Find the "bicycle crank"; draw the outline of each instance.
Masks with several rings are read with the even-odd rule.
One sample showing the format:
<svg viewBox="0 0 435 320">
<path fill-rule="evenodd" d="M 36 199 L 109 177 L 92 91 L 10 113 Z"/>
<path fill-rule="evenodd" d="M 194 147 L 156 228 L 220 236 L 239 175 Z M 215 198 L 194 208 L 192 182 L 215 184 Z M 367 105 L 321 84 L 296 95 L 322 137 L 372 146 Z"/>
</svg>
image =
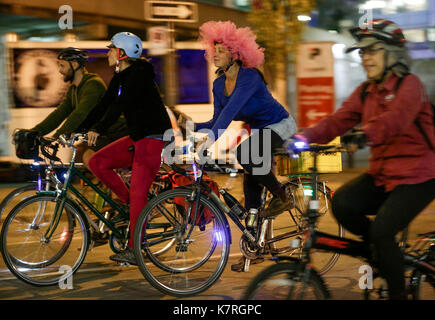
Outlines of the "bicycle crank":
<svg viewBox="0 0 435 320">
<path fill-rule="evenodd" d="M 244 236 L 242 236 L 240 240 L 240 249 L 245 258 L 251 260 L 258 258 L 260 256 L 259 252 L 259 248 L 253 245 L 247 240 L 246 240 Z"/>
</svg>

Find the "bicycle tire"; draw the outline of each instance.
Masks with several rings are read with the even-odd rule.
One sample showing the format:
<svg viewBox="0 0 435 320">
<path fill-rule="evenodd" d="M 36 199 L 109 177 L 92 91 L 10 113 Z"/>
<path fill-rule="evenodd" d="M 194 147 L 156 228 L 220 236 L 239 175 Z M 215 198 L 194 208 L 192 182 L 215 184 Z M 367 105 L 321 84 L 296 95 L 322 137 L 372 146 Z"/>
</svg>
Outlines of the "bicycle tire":
<svg viewBox="0 0 435 320">
<path fill-rule="evenodd" d="M 52 220 L 52 207 L 59 201 L 55 195 L 36 195 L 22 201 L 9 213 L 4 222 L 0 236 L 1 240 L 0 247 L 4 261 L 10 271 L 19 279 L 29 284 L 37 286 L 47 286 L 59 284 L 62 280 L 72 276 L 78 269 L 84 261 L 89 246 L 89 230 L 86 218 L 72 200 L 67 199 L 60 221 L 50 241 L 44 241 L 42 237 Z M 40 216 L 33 217 L 35 211 L 32 207 L 36 203 L 40 209 L 42 202 L 43 212 Z M 15 240 L 20 236 L 24 240 Z M 67 270 L 66 274 L 60 273 Z"/>
<path fill-rule="evenodd" d="M 242 299 L 247 300 L 294 300 L 291 298 L 302 298 L 297 294 L 300 292 L 294 292 L 295 286 L 304 285 L 298 273 L 299 264 L 294 262 L 280 262 L 265 269 L 256 276 L 249 284 L 244 294 Z M 304 291 L 303 300 L 308 300 L 312 299 L 317 300 L 322 300 L 329 299 L 330 295 L 328 289 L 319 274 L 312 268 L 308 281 L 308 287 Z M 294 293 L 294 297 L 290 295 Z"/>
<path fill-rule="evenodd" d="M 435 291 L 435 277 L 431 275 L 427 275 L 421 271 L 417 269 L 413 269 L 407 282 L 407 288 L 408 298 L 415 300 L 433 300 L 433 294 Z"/>
<path fill-rule="evenodd" d="M 230 236 L 227 232 L 225 216 L 207 196 L 201 194 L 200 205 L 211 211 L 214 216 L 213 222 L 206 225 L 203 231 L 197 226 L 190 224 L 185 212 L 180 214 L 179 199 L 184 199 L 192 194 L 192 189 L 181 187 L 161 193 L 150 201 L 141 213 L 136 223 L 134 234 L 134 249 L 139 268 L 143 275 L 153 287 L 166 294 L 178 297 L 185 297 L 198 294 L 208 289 L 220 276 L 224 270 L 228 260 L 230 244 Z M 159 245 L 168 246 L 166 245 L 176 239 L 169 249 L 157 255 L 153 252 L 159 252 Z M 191 232 L 189 240 L 183 239 L 183 232 Z M 150 262 L 144 261 L 144 256 L 150 260 Z M 169 216 L 177 218 L 169 220 Z M 153 219 L 149 218 L 154 215 Z"/>
<path fill-rule="evenodd" d="M 38 186 L 36 182 L 35 183 L 31 183 L 13 190 L 4 198 L 0 204 L 0 222 L 3 215 L 3 214 L 8 206 L 12 209 L 17 203 L 21 201 L 25 198 L 29 197 L 32 195 L 28 195 L 23 198 L 21 198 L 15 203 L 17 197 L 21 196 L 24 193 L 30 191 L 35 191 L 35 193 L 38 189 Z"/>
<path fill-rule="evenodd" d="M 295 207 L 269 220 L 267 236 L 267 240 L 289 232 L 295 233 L 293 238 L 298 237 L 302 240 L 302 234 L 304 230 L 303 214 L 308 204 L 311 186 L 311 179 L 302 177 L 292 179 L 284 184 L 293 198 L 295 203 Z M 317 226 L 317 230 L 334 234 L 331 230 L 335 230 L 335 225 L 337 229 L 335 236 L 344 237 L 345 231 L 343 227 L 335 222 L 331 210 L 331 189 L 319 181 L 317 188 L 320 204 L 319 211 L 324 213 L 325 218 L 323 216 L 318 219 Z M 318 271 L 318 275 L 323 275 L 332 269 L 336 263 L 340 255 L 339 253 L 323 252 L 312 249 L 312 262 Z M 274 242 L 269 245 L 270 252 L 274 255 L 281 255 L 287 253 L 288 255 L 298 257 L 301 253 L 301 249 L 296 249 L 292 249 L 289 242 L 289 237 L 285 237 L 282 241 Z M 308 190 L 306 197 L 302 198 Z M 300 247 L 304 244 L 301 240 Z M 290 217 L 285 214 L 288 213 Z"/>
</svg>

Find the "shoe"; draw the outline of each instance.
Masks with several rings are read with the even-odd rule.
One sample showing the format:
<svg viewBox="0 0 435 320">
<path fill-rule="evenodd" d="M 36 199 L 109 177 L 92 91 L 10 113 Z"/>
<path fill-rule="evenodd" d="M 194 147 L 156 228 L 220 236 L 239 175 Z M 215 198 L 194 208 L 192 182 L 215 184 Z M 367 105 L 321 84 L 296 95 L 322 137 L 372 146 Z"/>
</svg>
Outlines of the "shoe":
<svg viewBox="0 0 435 320">
<path fill-rule="evenodd" d="M 131 265 L 137 265 L 137 261 L 132 248 L 128 247 L 120 253 L 110 256 L 110 260 L 120 263 L 127 263 Z"/>
<path fill-rule="evenodd" d="M 280 197 L 273 197 L 268 206 L 264 210 L 259 213 L 260 218 L 267 218 L 278 215 L 285 211 L 290 209 L 293 207 L 293 203 L 291 199 L 287 198 L 284 202 Z"/>
<path fill-rule="evenodd" d="M 238 263 L 231 265 L 231 270 L 237 272 L 243 272 L 245 264 L 245 257 L 241 257 Z M 250 265 L 257 264 L 264 262 L 265 259 L 262 257 L 258 257 L 258 258 L 251 260 L 250 261 Z"/>
</svg>

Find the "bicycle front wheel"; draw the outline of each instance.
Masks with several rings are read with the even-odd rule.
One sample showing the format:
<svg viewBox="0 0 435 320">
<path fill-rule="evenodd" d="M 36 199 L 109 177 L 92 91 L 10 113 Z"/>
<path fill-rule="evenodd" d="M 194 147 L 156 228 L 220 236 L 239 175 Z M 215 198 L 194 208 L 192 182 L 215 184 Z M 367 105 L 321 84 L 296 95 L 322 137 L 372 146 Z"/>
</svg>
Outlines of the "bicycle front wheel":
<svg viewBox="0 0 435 320">
<path fill-rule="evenodd" d="M 188 188 L 178 188 L 161 193 L 150 201 L 143 210 L 136 224 L 134 232 L 134 249 L 139 268 L 146 279 L 156 288 L 166 294 L 181 297 L 194 295 L 206 290 L 217 280 L 224 270 L 228 259 L 230 244 L 229 234 L 226 227 L 225 220 L 220 211 L 207 196 L 201 195 L 198 207 L 198 215 L 208 209 L 214 216 L 213 220 L 202 227 L 195 225 L 192 220 L 196 206 L 196 201 L 189 200 L 193 190 Z"/>
<path fill-rule="evenodd" d="M 55 209 L 60 200 L 54 195 L 36 195 L 21 202 L 12 210 L 5 220 L 1 234 L 1 251 L 5 262 L 9 270 L 18 278 L 27 283 L 38 286 L 55 285 L 68 278 L 80 267 L 86 255 L 89 236 L 85 217 L 68 199 L 65 203 L 64 209 L 60 216 L 58 223 L 55 223 Z M 52 236 L 46 239 L 46 233 L 49 228 L 54 228 Z"/>
<path fill-rule="evenodd" d="M 302 177 L 300 178 L 295 178 L 284 184 L 294 202 L 294 207 L 270 220 L 268 226 L 268 240 L 270 243 L 270 249 L 272 254 L 277 255 L 287 254 L 296 257 L 300 257 L 303 241 L 298 248 L 292 248 L 289 239 L 294 239 L 298 238 L 302 240 L 302 235 L 307 227 L 303 217 L 313 193 L 310 179 Z M 332 214 L 331 205 L 331 191 L 324 182 L 319 182 L 316 190 L 319 202 L 319 212 L 322 216 L 318 218 L 316 228 L 317 230 L 341 237 L 344 237 L 344 228 L 336 222 Z M 311 252 L 311 261 L 320 276 L 331 270 L 339 258 L 339 254 L 312 249 Z"/>
<path fill-rule="evenodd" d="M 321 300 L 330 298 L 328 290 L 320 276 L 312 269 L 306 284 L 302 281 L 304 275 L 297 272 L 299 265 L 295 263 L 284 262 L 275 264 L 265 269 L 254 278 L 249 285 L 244 295 L 243 299 L 248 300 Z"/>
</svg>

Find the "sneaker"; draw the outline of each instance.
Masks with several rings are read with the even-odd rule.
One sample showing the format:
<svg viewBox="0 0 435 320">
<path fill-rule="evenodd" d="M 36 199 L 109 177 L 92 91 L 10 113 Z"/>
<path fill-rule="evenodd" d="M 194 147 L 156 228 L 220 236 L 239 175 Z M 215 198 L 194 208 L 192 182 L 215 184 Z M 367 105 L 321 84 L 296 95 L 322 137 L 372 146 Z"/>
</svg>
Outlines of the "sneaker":
<svg viewBox="0 0 435 320">
<path fill-rule="evenodd" d="M 110 256 L 110 260 L 120 263 L 127 263 L 131 265 L 137 265 L 136 257 L 135 256 L 132 248 L 128 247 L 120 253 Z"/>
<path fill-rule="evenodd" d="M 259 214 L 261 218 L 267 218 L 278 215 L 287 210 L 291 209 L 293 207 L 293 203 L 289 197 L 286 201 L 282 201 L 279 197 L 273 197 L 268 206 L 262 211 Z"/>
<path fill-rule="evenodd" d="M 237 272 L 243 272 L 245 264 L 245 257 L 243 257 L 235 264 L 231 265 L 231 270 Z M 250 263 L 251 265 L 256 264 L 258 264 L 264 262 L 265 259 L 262 257 L 258 257 L 258 258 L 251 260 Z"/>
</svg>

